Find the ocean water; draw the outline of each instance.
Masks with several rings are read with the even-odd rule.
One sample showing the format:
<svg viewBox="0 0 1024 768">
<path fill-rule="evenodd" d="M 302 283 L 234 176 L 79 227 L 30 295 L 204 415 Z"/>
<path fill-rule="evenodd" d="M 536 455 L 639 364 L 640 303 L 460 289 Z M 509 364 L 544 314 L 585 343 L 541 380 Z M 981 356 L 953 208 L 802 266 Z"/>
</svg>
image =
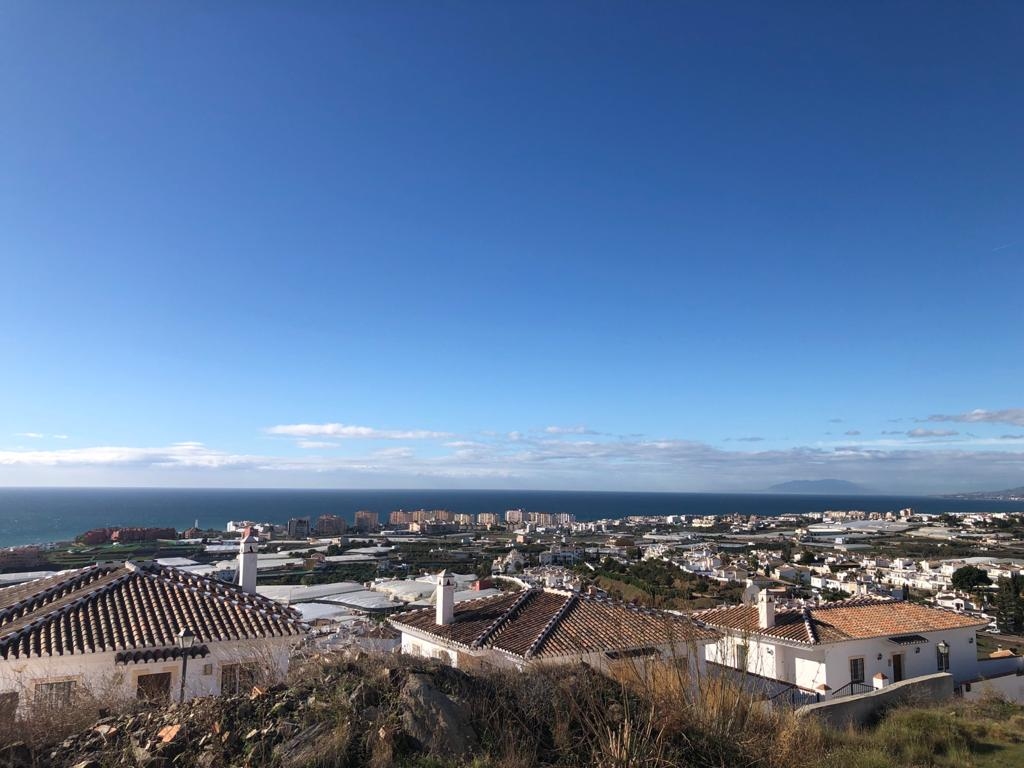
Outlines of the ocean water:
<svg viewBox="0 0 1024 768">
<path fill-rule="evenodd" d="M 351 521 L 357 509 L 379 511 L 383 523 L 394 509 L 444 508 L 464 513 L 497 512 L 518 508 L 533 511 L 573 513 L 580 521 L 634 515 L 705 514 L 756 514 L 769 515 L 840 509 L 857 509 L 883 512 L 910 506 L 921 512 L 1024 511 L 1024 502 L 953 500 L 932 497 L 751 494 L 442 490 L 305 490 L 0 488 L 0 547 L 68 540 L 90 528 L 106 526 L 173 526 L 182 531 L 197 520 L 202 527 L 223 528 L 229 520 L 248 519 L 256 521 L 286 522 L 289 517 L 316 517 L 323 514 L 337 514 Z"/>
</svg>

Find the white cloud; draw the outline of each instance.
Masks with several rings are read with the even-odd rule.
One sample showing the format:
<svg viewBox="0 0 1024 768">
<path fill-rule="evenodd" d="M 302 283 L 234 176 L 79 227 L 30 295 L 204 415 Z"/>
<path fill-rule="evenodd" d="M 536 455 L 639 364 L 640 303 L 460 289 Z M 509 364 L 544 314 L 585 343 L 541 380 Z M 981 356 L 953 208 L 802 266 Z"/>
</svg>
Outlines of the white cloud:
<svg viewBox="0 0 1024 768">
<path fill-rule="evenodd" d="M 916 421 L 943 422 L 982 423 L 989 423 L 1008 424 L 1016 426 L 1024 426 L 1024 408 L 1012 408 L 994 411 L 982 409 L 976 409 L 965 413 L 948 415 L 944 414 L 934 414 L 924 419 L 919 419 Z"/>
<path fill-rule="evenodd" d="M 553 425 L 545 427 L 544 432 L 548 434 L 557 435 L 591 435 L 598 434 L 584 425 L 562 426 Z"/>
<path fill-rule="evenodd" d="M 410 459 L 414 457 L 415 453 L 410 447 L 395 447 L 375 451 L 372 456 L 378 459 Z"/>
<path fill-rule="evenodd" d="M 904 433 L 909 437 L 916 438 L 939 437 L 949 437 L 958 435 L 959 433 L 953 430 L 936 430 L 920 428 L 915 428 Z"/>
<path fill-rule="evenodd" d="M 158 448 L 111 446 L 102 446 L 73 449 L 47 450 L 14 450 L 0 451 L 0 465 L 29 465 L 54 467 L 69 466 L 131 466 L 198 467 L 221 468 L 236 466 L 251 466 L 255 463 L 251 457 L 233 455 L 207 448 L 200 442 L 181 442 Z"/>
<path fill-rule="evenodd" d="M 64 440 L 69 438 L 69 436 L 65 434 L 50 434 L 35 432 L 19 432 L 14 434 L 15 436 L 20 437 L 34 439 L 44 439 L 48 438 Z"/>
<path fill-rule="evenodd" d="M 933 440 L 892 440 L 758 450 L 755 444 L 728 450 L 697 441 L 675 438 L 615 437 L 606 435 L 586 438 L 540 433 L 479 433 L 477 440 L 457 439 L 431 445 L 422 453 L 400 444 L 352 457 L 331 451 L 283 455 L 249 455 L 217 450 L 195 440 L 154 447 L 108 446 L 51 450 L 17 449 L 0 451 L 0 483 L 25 484 L 26 479 L 48 484 L 117 484 L 330 487 L 499 487 L 619 490 L 761 490 L 784 479 L 816 479 L 840 477 L 884 491 L 937 492 L 1009 487 L 1024 473 L 1024 442 L 991 438 L 987 444 L 959 438 L 957 442 Z M 341 448 L 343 443 L 293 436 L 299 448 Z M 944 430 L 920 430 L 915 437 L 945 437 Z"/>
<path fill-rule="evenodd" d="M 350 425 L 339 423 L 325 423 L 323 424 L 302 424 L 280 425 L 270 427 L 265 430 L 268 434 L 296 437 L 324 437 L 403 440 L 438 439 L 452 438 L 452 433 L 424 430 L 384 430 L 364 426 Z"/>
</svg>

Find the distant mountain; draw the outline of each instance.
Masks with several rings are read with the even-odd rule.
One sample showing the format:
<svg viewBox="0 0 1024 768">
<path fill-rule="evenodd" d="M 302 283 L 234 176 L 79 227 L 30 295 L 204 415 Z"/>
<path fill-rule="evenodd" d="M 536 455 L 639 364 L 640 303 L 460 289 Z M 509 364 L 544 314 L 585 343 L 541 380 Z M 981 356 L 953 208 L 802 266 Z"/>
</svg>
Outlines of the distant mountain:
<svg viewBox="0 0 1024 768">
<path fill-rule="evenodd" d="M 871 493 L 870 489 L 856 483 L 839 479 L 822 479 L 820 480 L 794 480 L 773 485 L 768 488 L 768 492 L 779 493 L 808 494 L 845 494 L 850 495 Z"/>
<path fill-rule="evenodd" d="M 977 500 L 1024 501 L 1024 486 L 997 491 L 991 491 L 969 492 L 954 494 L 946 494 L 941 498 L 947 498 Z"/>
</svg>

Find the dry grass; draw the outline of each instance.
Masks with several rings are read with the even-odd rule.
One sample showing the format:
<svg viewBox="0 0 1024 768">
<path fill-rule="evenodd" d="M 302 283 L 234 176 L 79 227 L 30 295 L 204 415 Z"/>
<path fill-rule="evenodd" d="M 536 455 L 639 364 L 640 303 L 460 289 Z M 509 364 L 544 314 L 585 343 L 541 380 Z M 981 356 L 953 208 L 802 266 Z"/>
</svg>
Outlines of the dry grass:
<svg viewBox="0 0 1024 768">
<path fill-rule="evenodd" d="M 684 662 L 622 663 L 608 676 L 583 666 L 526 672 L 498 671 L 470 676 L 431 661 L 398 656 L 318 656 L 294 667 L 288 686 L 303 703 L 303 721 L 294 723 L 305 742 L 285 754 L 270 748 L 246 753 L 244 763 L 253 766 L 340 768 L 348 766 L 439 768 L 521 768 L 538 765 L 566 768 L 666 768 L 670 766 L 760 768 L 892 768 L 978 764 L 978 754 L 994 755 L 1007 744 L 1016 748 L 1024 739 L 1024 708 L 992 697 L 975 703 L 896 708 L 873 729 L 836 731 L 810 718 L 798 718 L 786 708 L 772 708 L 736 683 L 734 677 L 697 673 Z M 404 733 L 402 688 L 410 673 L 426 674 L 435 688 L 465 705 L 479 745 L 469 757 L 458 759 L 431 753 Z M 94 722 L 100 700 L 85 695 L 70 708 L 58 712 L 37 710 L 28 721 L 5 725 L 1 738 L 52 744 Z M 226 704 L 209 701 L 211 717 L 232 721 L 231 730 L 244 733 L 250 721 L 276 725 L 295 718 L 241 697 Z"/>
</svg>

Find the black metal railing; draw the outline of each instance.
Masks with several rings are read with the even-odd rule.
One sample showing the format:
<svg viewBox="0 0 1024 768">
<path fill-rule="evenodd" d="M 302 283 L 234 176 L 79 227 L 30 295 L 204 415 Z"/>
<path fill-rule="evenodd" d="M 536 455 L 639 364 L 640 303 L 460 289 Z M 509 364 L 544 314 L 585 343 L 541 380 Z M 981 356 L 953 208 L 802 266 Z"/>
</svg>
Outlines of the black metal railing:
<svg viewBox="0 0 1024 768">
<path fill-rule="evenodd" d="M 832 692 L 832 698 L 836 698 L 861 693 L 872 692 L 873 687 L 863 682 L 857 681 L 852 681 Z"/>
<path fill-rule="evenodd" d="M 801 688 L 791 683 L 786 683 L 775 693 L 766 697 L 765 701 L 770 703 L 778 701 L 787 701 L 792 706 L 796 705 L 798 692 L 802 694 Z"/>
</svg>

